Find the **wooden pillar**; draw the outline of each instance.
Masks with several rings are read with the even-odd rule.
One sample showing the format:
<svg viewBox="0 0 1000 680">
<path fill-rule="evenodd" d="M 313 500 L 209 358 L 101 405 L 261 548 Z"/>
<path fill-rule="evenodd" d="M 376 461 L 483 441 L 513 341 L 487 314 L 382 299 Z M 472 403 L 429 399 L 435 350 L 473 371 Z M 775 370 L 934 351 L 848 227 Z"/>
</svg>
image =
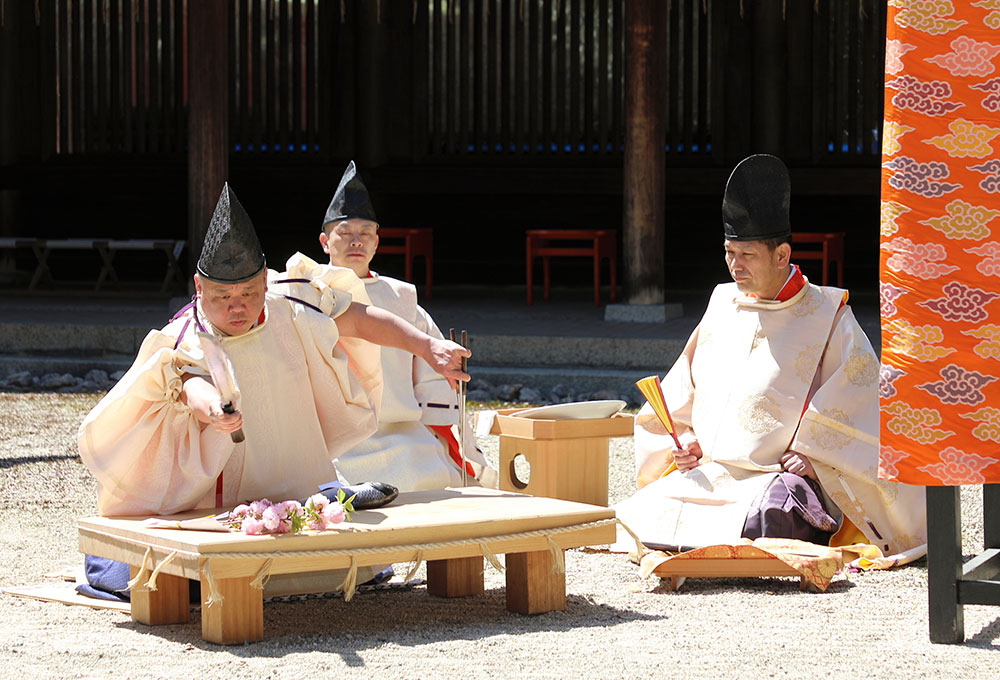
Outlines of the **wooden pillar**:
<svg viewBox="0 0 1000 680">
<path fill-rule="evenodd" d="M 18 160 L 17 104 L 19 99 L 18 78 L 20 30 L 26 35 L 37 34 L 34 24 L 20 21 L 21 3 L 11 0 L 0 4 L 3 14 L 0 18 L 3 24 L 0 28 L 0 168 L 4 168 L 6 173 Z M 0 236 L 15 236 L 14 226 L 17 191 L 12 188 L 0 188 Z M 0 277 L 13 274 L 13 257 L 9 251 L 0 256 Z"/>
<path fill-rule="evenodd" d="M 188 3 L 188 87 L 189 97 L 188 146 L 188 259 L 190 272 L 194 272 L 206 231 L 224 184 L 228 178 L 229 130 L 229 74 L 228 67 L 229 45 L 229 2 L 225 0 L 200 0 Z"/>
<path fill-rule="evenodd" d="M 365 170 L 380 165 L 385 157 L 385 137 L 387 128 L 384 103 L 387 97 L 382 89 L 395 86 L 385 75 L 385 37 L 391 2 L 378 3 L 363 0 L 357 3 L 355 65 L 356 78 L 355 85 L 357 94 L 355 120 L 358 149 L 358 160 L 364 177 Z"/>
<path fill-rule="evenodd" d="M 786 26 L 782 0 L 759 0 L 748 7 L 752 13 L 753 38 L 752 99 L 753 143 L 752 153 L 770 153 L 783 158 L 785 154 L 786 105 L 788 74 Z"/>
<path fill-rule="evenodd" d="M 666 6 L 664 0 L 626 0 L 625 5 L 625 111 L 626 127 L 623 177 L 624 181 L 623 251 L 625 304 L 662 304 L 664 300 L 665 158 Z"/>
</svg>

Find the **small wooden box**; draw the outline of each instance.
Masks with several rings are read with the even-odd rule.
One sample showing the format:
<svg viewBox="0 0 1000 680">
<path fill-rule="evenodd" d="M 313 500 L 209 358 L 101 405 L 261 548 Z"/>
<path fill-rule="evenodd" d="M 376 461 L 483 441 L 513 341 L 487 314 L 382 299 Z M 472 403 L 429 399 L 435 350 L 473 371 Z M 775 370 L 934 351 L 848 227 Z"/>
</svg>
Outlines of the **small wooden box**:
<svg viewBox="0 0 1000 680">
<path fill-rule="evenodd" d="M 633 415 L 617 414 L 610 418 L 571 420 L 553 420 L 522 418 L 515 415 L 520 409 L 499 410 L 489 433 L 500 435 L 499 488 L 503 490 L 603 506 L 608 506 L 609 437 L 631 436 L 633 432 Z M 530 470 L 527 482 L 520 479 L 515 471 L 515 459 L 520 455 L 526 460 Z"/>
</svg>

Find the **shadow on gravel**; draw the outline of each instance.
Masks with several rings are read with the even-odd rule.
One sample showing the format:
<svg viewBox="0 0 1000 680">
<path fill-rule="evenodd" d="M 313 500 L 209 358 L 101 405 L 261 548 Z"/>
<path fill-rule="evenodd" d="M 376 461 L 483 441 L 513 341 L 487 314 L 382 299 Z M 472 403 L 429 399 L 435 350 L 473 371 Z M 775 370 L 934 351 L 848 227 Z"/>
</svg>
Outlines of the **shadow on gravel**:
<svg viewBox="0 0 1000 680">
<path fill-rule="evenodd" d="M 335 654 L 348 666 L 365 666 L 358 652 L 390 644 L 405 647 L 416 647 L 458 640 L 474 640 L 534 633 L 559 632 L 591 627 L 604 631 L 614 626 L 631 622 L 660 620 L 668 617 L 642 613 L 603 604 L 583 596 L 566 594 L 566 610 L 526 616 L 506 611 L 504 588 L 488 589 L 484 595 L 467 598 L 444 599 L 428 595 L 424 587 L 405 592 L 388 592 L 357 596 L 350 602 L 334 599 L 266 603 L 264 607 L 264 640 L 244 645 L 222 646 L 201 640 L 201 615 L 194 611 L 189 624 L 150 627 L 127 620 L 113 624 L 118 628 L 157 636 L 166 641 L 208 651 L 219 651 L 239 658 L 282 657 L 293 654 L 320 652 Z"/>
<path fill-rule="evenodd" d="M 34 456 L 11 458 L 0 458 L 0 469 L 11 468 L 18 465 L 45 462 L 53 462 L 63 460 L 79 460 L 79 455 L 73 454 L 65 454 L 63 455 Z"/>
<path fill-rule="evenodd" d="M 694 595 L 703 596 L 735 591 L 747 593 L 773 596 L 806 595 L 813 597 L 842 593 L 856 587 L 854 583 L 843 579 L 832 582 L 824 592 L 802 592 L 799 579 L 794 577 L 748 577 L 746 578 L 688 578 L 676 593 L 670 590 L 668 580 L 662 579 L 660 584 L 648 592 L 668 595 Z"/>
<path fill-rule="evenodd" d="M 971 647 L 1000 651 L 1000 616 L 974 635 L 968 637 L 965 644 Z"/>
</svg>

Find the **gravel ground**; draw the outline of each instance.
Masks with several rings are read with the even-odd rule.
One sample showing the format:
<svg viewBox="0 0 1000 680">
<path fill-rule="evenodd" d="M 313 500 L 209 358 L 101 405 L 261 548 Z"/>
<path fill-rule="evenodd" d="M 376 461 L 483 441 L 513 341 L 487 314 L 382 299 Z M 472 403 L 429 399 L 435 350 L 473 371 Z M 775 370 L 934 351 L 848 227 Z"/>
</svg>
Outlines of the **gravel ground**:
<svg viewBox="0 0 1000 680">
<path fill-rule="evenodd" d="M 200 614 L 187 624 L 153 628 L 133 623 L 127 614 L 0 596 L 0 678 L 274 678 L 333 677 L 424 678 L 432 676 L 547 678 L 601 677 L 775 678 L 876 676 L 882 678 L 1000 678 L 1000 608 L 966 606 L 965 645 L 930 645 L 928 638 L 925 561 L 896 570 L 840 576 L 824 594 L 801 593 L 796 579 L 690 579 L 678 593 L 666 592 L 655 577 L 643 581 L 625 556 L 590 550 L 567 551 L 567 611 L 525 617 L 505 611 L 503 577 L 487 565 L 485 597 L 448 600 L 428 596 L 424 588 L 361 594 L 347 604 L 338 598 L 264 605 L 264 642 L 223 648 L 200 640 Z M 78 423 L 100 396 L 86 394 L 0 393 L 0 587 L 41 583 L 47 573 L 83 562 L 76 549 L 75 518 L 95 513 L 95 484 L 76 455 L 75 434 Z M 631 439 L 612 440 L 610 490 L 612 503 L 632 493 Z M 963 530 L 966 553 L 982 550 L 981 497 L 977 488 L 963 489 Z M 481 440 L 493 462 L 497 455 L 496 437 Z"/>
</svg>

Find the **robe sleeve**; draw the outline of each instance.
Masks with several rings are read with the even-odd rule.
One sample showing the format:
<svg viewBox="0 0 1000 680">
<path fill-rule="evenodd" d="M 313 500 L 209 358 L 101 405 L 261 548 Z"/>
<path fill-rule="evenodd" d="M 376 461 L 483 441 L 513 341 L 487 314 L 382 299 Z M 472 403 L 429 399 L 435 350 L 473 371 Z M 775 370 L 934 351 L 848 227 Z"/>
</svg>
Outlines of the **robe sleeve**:
<svg viewBox="0 0 1000 680">
<path fill-rule="evenodd" d="M 790 448 L 808 457 L 813 464 L 825 493 L 870 541 L 888 554 L 907 551 L 926 543 L 925 508 L 923 489 L 878 479 L 878 384 L 879 364 L 870 343 L 848 306 L 839 310 L 810 393 L 810 397 Z"/>
<path fill-rule="evenodd" d="M 301 253 L 295 253 L 286 263 L 286 272 L 269 274 L 271 292 L 305 302 L 314 307 L 330 318 L 335 320 L 354 302 L 366 305 L 371 304 L 364 284 L 351 269 L 342 267 L 320 264 Z M 380 347 L 361 338 L 341 336 L 337 344 L 347 356 L 349 369 L 372 398 L 376 406 L 380 406 L 383 384 Z M 275 283 L 286 279 L 307 279 L 309 283 Z"/>
<path fill-rule="evenodd" d="M 78 431 L 78 444 L 81 458 L 98 481 L 98 510 L 103 515 L 171 514 L 207 504 L 211 507 L 216 480 L 232 453 L 234 445 L 230 437 L 200 423 L 188 407 L 180 401 L 183 374 L 187 372 L 204 373 L 203 359 L 198 347 L 184 343 L 174 350 L 175 338 L 160 331 L 150 331 L 143 343 L 135 362 L 125 375 L 85 418 Z"/>
<path fill-rule="evenodd" d="M 420 421 L 427 426 L 453 425 L 458 423 L 457 399 L 454 391 L 440 374 L 436 373 L 424 359 L 413 356 L 413 387 L 414 395 L 422 411 Z M 443 335 L 429 314 L 418 304 L 413 325 L 423 332 L 436 338 L 443 339 Z"/>
<path fill-rule="evenodd" d="M 635 420 L 634 439 L 637 487 L 641 488 L 660 477 L 672 461 L 673 440 L 647 401 L 640 409 Z M 661 383 L 666 403 L 678 435 L 691 431 L 691 417 L 695 387 L 692 379 L 691 368 L 697 343 L 698 333 L 697 327 L 690 337 L 683 351 Z"/>
</svg>

